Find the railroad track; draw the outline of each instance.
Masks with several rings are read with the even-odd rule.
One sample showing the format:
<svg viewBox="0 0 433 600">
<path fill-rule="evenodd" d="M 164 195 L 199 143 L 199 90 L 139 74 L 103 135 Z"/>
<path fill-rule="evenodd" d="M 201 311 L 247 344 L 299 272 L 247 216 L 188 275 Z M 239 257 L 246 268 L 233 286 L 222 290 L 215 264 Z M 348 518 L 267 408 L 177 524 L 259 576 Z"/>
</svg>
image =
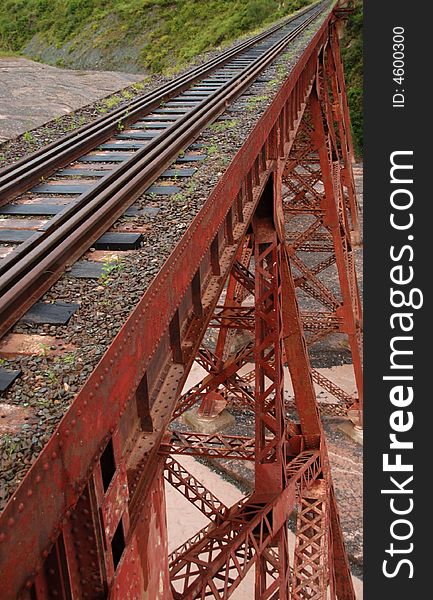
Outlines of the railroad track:
<svg viewBox="0 0 433 600">
<path fill-rule="evenodd" d="M 263 439 L 273 453 L 273 439 L 292 437 L 288 462 L 282 461 L 289 483 L 281 504 L 247 501 L 245 513 L 235 512 L 221 525 L 237 535 L 239 521 L 254 541 L 255 531 L 269 531 L 269 519 L 284 506 L 283 524 L 292 512 L 297 492 L 327 473 L 327 455 L 316 404 L 286 255 L 276 227 L 269 231 L 263 208 L 270 209 L 281 178 L 281 167 L 301 129 L 304 112 L 328 68 L 329 44 L 335 37 L 334 2 L 320 2 L 198 78 L 192 84 L 129 119 L 131 110 L 98 120 L 108 127 L 101 139 L 96 126 L 92 144 L 84 134 L 81 142 L 71 135 L 0 173 L 3 178 L 3 239 L 7 238 L 7 221 L 39 216 L 52 217 L 23 235 L 9 228 L 9 251 L 0 262 L 0 312 L 6 333 L 29 306 L 48 290 L 40 305 L 48 307 L 62 298 L 81 304 L 75 319 L 66 327 L 57 329 L 40 320 L 41 328 L 31 328 L 31 336 L 62 343 L 12 361 L 23 370 L 22 380 L 9 390 L 0 406 L 0 433 L 7 426 L 8 410 L 12 412 L 9 434 L 0 437 L 4 469 L 0 486 L 0 564 L 6 574 L 4 598 L 81 597 L 141 597 L 142 573 L 149 591 L 157 588 L 147 574 L 158 574 L 161 547 L 159 503 L 165 504 L 158 476 L 171 418 L 194 360 L 212 374 L 217 366 L 210 352 L 197 352 L 204 332 L 214 317 L 221 319 L 217 302 L 239 256 L 251 258 L 251 226 L 253 222 L 255 265 L 262 264 L 249 279 L 244 271 L 242 281 L 253 284 L 257 308 L 272 299 L 271 318 L 276 324 L 265 366 L 257 362 L 254 376 L 273 377 L 284 324 L 294 343 L 285 337 L 285 355 L 298 364 L 295 379 L 303 398 L 285 406 L 298 412 L 300 424 L 287 421 L 285 429 Z M 125 215 L 132 215 L 132 229 L 137 232 L 142 221 L 139 212 L 158 205 L 159 217 L 144 224 L 148 232 L 137 249 L 122 258 L 124 272 L 113 278 L 113 286 L 78 281 L 68 270 L 76 258 L 86 255 L 73 269 L 96 260 L 85 250 L 115 243 L 103 237 L 124 230 Z M 175 448 L 181 454 L 226 452 L 256 461 L 262 440 L 253 437 L 184 435 Z M 170 202 L 151 198 L 153 189 L 178 177 L 187 182 L 196 160 L 209 153 L 217 138 L 227 153 L 206 161 L 191 182 L 200 188 Z M 230 581 L 223 570 L 206 572 L 204 585 L 178 579 L 185 551 L 195 544 L 214 544 L 212 534 L 205 530 L 180 547 L 170 577 L 186 597 L 209 582 Z M 285 71 L 270 88 L 277 91 L 271 105 L 251 116 L 243 114 L 247 101 L 243 95 L 266 68 L 262 84 L 285 62 Z M 230 110 L 240 117 L 233 131 L 215 137 L 206 127 L 221 115 L 233 100 L 238 100 Z M 182 473 L 181 487 L 198 488 L 197 501 L 212 511 L 216 501 L 187 473 Z M 255 410 L 262 432 L 285 407 L 282 392 L 265 415 Z M 252 375 L 246 373 L 239 399 L 249 402 Z M 265 312 L 255 311 L 262 332 L 268 327 Z M 279 303 L 279 279 L 290 289 Z M 14 330 L 15 339 L 29 330 L 20 322 Z M 304 450 L 302 435 L 319 448 Z M 333 105 L 328 101 L 324 120 L 328 125 Z M 274 480 L 273 464 L 262 481 Z M 265 342 L 263 333 L 257 332 L 256 347 Z M 299 35 L 289 54 L 280 54 Z M 233 550 L 221 547 L 216 560 Z M 309 314 L 311 331 L 315 332 L 315 315 Z M 264 239 L 274 254 L 263 253 Z M 236 153 L 225 174 L 222 166 Z M 248 310 L 242 325 L 248 331 Z M 351 581 L 347 569 L 342 581 Z M 336 325 L 329 316 L 325 325 Z"/>
<path fill-rule="evenodd" d="M 330 5 L 327 1 L 318 3 L 281 24 L 224 53 L 219 57 L 193 70 L 179 79 L 80 129 L 59 141 L 0 171 L 0 216 L 3 220 L 0 236 L 0 243 L 9 244 L 0 263 L 0 336 L 4 335 L 74 262 L 84 254 L 123 214 L 134 214 L 134 202 L 161 176 L 181 176 L 194 171 L 168 168 L 174 163 L 184 166 L 198 157 L 188 153 L 179 159 L 179 154 L 189 147 L 205 128 L 224 112 L 228 105 L 247 90 L 266 67 Z M 36 229 L 7 229 L 7 220 L 13 217 L 32 217 L 49 217 L 48 221 Z M 114 248 L 116 242 L 112 240 L 105 243 L 101 241 L 99 247 Z"/>
</svg>

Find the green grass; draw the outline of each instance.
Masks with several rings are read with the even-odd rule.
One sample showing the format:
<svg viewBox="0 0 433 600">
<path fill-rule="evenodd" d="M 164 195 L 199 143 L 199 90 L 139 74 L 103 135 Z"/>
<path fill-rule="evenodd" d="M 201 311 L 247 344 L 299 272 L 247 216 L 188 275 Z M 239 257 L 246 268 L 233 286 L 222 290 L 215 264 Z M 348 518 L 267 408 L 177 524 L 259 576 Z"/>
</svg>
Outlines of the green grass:
<svg viewBox="0 0 433 600">
<path fill-rule="evenodd" d="M 34 142 L 35 140 L 35 139 L 32 133 L 28 131 L 27 131 L 22 135 L 23 139 L 25 142 L 30 144 Z"/>
<path fill-rule="evenodd" d="M 234 120 L 224 120 L 220 122 L 212 123 L 214 124 L 210 125 L 209 129 L 218 133 L 226 131 L 235 127 L 238 121 L 237 119 L 232 119 Z"/>
<path fill-rule="evenodd" d="M 219 149 L 217 145 L 212 145 L 206 148 L 206 153 L 211 156 L 212 155 L 214 155 L 218 153 Z"/>
<path fill-rule="evenodd" d="M 1 0 L 0 5 L 0 55 L 13 55 L 21 53 L 36 34 L 39 39 L 37 52 L 41 51 L 41 45 L 60 47 L 68 42 L 75 48 L 94 47 L 99 49 L 136 46 L 140 58 L 136 62 L 138 69 L 156 73 L 173 74 L 201 53 L 227 44 L 245 34 L 250 34 L 293 12 L 311 4 L 313 0 Z M 348 86 L 348 93 L 356 152 L 362 155 L 362 0 L 355 0 L 356 11 L 349 18 L 342 42 L 343 56 Z M 129 96 L 127 92 L 100 104 L 99 112 L 104 113 Z M 281 66 L 277 70 L 275 80 L 281 80 L 285 75 Z M 137 83 L 136 90 L 143 89 L 145 83 Z M 32 58 L 38 59 L 36 52 Z"/>
<path fill-rule="evenodd" d="M 2 49 L 0 47 L 0 58 L 4 58 L 20 56 L 20 53 L 15 51 L 8 50 Z"/>
<path fill-rule="evenodd" d="M 83 28 L 88 25 L 95 35 L 92 43 L 101 46 L 122 43 L 144 32 L 148 32 L 148 37 L 141 49 L 141 66 L 155 72 L 176 67 L 189 61 L 198 54 L 250 32 L 309 4 L 313 0 L 199 0 L 108 0 L 4 0 L 0 4 L 0 51 L 19 52 L 32 38 L 35 34 L 39 34 L 47 43 L 60 46 L 71 39 L 76 46 Z M 105 32 L 98 31 L 103 24 Z"/>
<path fill-rule="evenodd" d="M 262 95 L 260 96 L 252 96 L 247 100 L 246 105 L 247 110 L 255 110 L 257 106 L 269 98 L 268 97 L 267 95 Z"/>
<path fill-rule="evenodd" d="M 102 101 L 102 105 L 106 107 L 108 109 L 114 108 L 115 107 L 123 101 L 123 97 L 116 95 L 114 95 L 107 98 Z"/>
<path fill-rule="evenodd" d="M 344 67 L 347 89 L 355 151 L 360 156 L 362 156 L 363 150 L 363 44 L 362 33 L 363 31 L 362 0 L 355 0 L 355 10 L 349 19 L 341 42 Z"/>
<path fill-rule="evenodd" d="M 102 273 L 98 281 L 104 286 L 108 286 L 115 276 L 119 274 L 123 270 L 124 266 L 121 259 L 114 255 L 104 260 Z"/>
</svg>

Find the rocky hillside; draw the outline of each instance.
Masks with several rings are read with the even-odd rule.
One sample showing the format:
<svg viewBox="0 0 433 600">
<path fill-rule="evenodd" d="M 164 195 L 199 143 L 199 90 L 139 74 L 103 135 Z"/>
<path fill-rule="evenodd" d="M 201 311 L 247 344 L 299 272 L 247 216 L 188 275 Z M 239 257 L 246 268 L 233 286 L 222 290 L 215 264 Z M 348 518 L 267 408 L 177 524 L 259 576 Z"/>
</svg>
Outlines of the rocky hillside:
<svg viewBox="0 0 433 600">
<path fill-rule="evenodd" d="M 8 51 L 19 51 L 33 58 L 60 66 L 158 72 L 184 64 L 196 55 L 254 30 L 309 4 L 313 0 L 199 0 L 92 0 L 3 0 L 0 4 L 0 49 Z"/>
<path fill-rule="evenodd" d="M 192 60 L 200 53 L 223 46 L 244 34 L 249 33 L 311 3 L 312 0 L 48 0 L 0 0 L 0 53 L 20 53 L 35 60 L 62 67 L 150 73 L 164 72 L 169 73 Z M 347 49 L 345 59 L 349 75 L 349 93 L 357 148 L 362 151 L 361 110 L 362 96 L 362 44 L 360 36 L 362 23 L 361 0 L 356 0 L 358 6 L 357 13 L 351 19 L 344 42 Z"/>
<path fill-rule="evenodd" d="M 342 41 L 343 57 L 348 96 L 355 147 L 358 156 L 362 156 L 363 148 L 363 36 L 363 16 L 362 12 L 363 6 L 362 0 L 354 0 L 355 9 L 347 23 Z"/>
</svg>

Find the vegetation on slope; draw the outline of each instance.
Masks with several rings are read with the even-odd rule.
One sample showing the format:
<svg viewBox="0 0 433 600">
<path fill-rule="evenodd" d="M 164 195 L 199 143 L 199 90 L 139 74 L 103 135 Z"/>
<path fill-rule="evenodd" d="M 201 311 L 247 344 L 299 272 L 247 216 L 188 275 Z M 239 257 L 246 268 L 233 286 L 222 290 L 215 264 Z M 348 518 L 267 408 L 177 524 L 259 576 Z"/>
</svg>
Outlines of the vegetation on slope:
<svg viewBox="0 0 433 600">
<path fill-rule="evenodd" d="M 196 55 L 269 23 L 309 4 L 313 0 L 199 0 L 100 0 L 3 0 L 0 10 L 0 50 L 21 51 L 36 34 L 48 44 L 59 46 L 73 40 L 79 40 L 83 31 L 90 25 L 95 34 L 93 41 L 96 45 L 116 45 L 143 33 L 148 33 L 140 52 L 140 66 L 153 72 L 183 64 Z M 104 28 L 104 36 L 98 35 L 102 24 Z"/>
<path fill-rule="evenodd" d="M 60 66 L 81 68 L 118 69 L 166 73 L 183 66 L 200 53 L 223 45 L 244 34 L 249 33 L 311 3 L 314 0 L 0 0 L 0 53 L 22 52 L 32 58 Z M 358 153 L 362 152 L 362 0 L 355 0 L 356 10 L 349 19 L 342 43 L 355 145 Z"/>
<path fill-rule="evenodd" d="M 355 0 L 355 11 L 351 15 L 346 26 L 344 35 L 342 41 L 342 51 L 345 74 L 352 127 L 355 150 L 357 154 L 361 156 L 363 151 L 363 37 L 362 39 L 363 27 L 362 0 Z"/>
</svg>

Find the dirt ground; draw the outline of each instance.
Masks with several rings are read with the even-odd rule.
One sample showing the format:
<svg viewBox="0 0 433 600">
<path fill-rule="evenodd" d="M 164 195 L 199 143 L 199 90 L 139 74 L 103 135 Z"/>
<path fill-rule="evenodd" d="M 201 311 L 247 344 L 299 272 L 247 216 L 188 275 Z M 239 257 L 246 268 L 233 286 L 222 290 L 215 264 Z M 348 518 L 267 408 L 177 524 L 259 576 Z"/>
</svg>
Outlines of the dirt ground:
<svg viewBox="0 0 433 600">
<path fill-rule="evenodd" d="M 23 58 L 0 57 L 0 143 L 41 125 L 54 118 L 71 112 L 143 78 L 140 74 L 99 71 L 78 71 L 58 68 Z"/>
<path fill-rule="evenodd" d="M 20 134 L 61 115 L 68 114 L 77 109 L 141 79 L 140 75 L 108 72 L 72 71 L 44 65 L 20 58 L 0 58 L 0 142 Z M 345 419 L 333 417 L 324 420 L 336 493 L 340 508 L 342 524 L 354 572 L 362 576 L 362 447 L 344 433 Z M 167 484 L 167 502 L 170 552 L 209 521 L 176 491 Z M 180 462 L 229 506 L 244 496 L 242 491 L 252 476 L 251 471 L 237 486 L 205 465 L 189 457 L 182 457 Z M 333 357 L 337 356 L 337 348 L 329 347 L 330 359 L 323 371 L 350 393 L 354 388 L 353 376 L 351 365 L 337 361 L 337 366 L 331 367 Z M 254 575 L 252 571 L 232 597 L 238 600 L 253 598 Z M 356 165 L 355 170 L 359 199 L 362 205 L 362 165 Z M 357 257 L 360 286 L 362 290 L 361 250 Z M 362 581 L 355 578 L 359 598 L 362 598 Z M 319 401 L 330 401 L 322 390 L 318 390 Z M 238 419 L 238 426 L 246 425 Z M 190 376 L 198 376 L 198 371 Z M 290 385 L 286 391 L 290 395 Z M 20 80 L 20 87 L 15 83 Z"/>
<path fill-rule="evenodd" d="M 344 536 L 350 560 L 357 598 L 363 598 L 362 570 L 363 557 L 363 455 L 362 444 L 353 440 L 346 432 L 352 430 L 347 418 L 323 416 L 323 422 L 327 438 L 328 450 Z M 253 464 L 246 461 L 225 461 L 219 465 L 222 476 L 214 472 L 217 461 L 211 461 L 212 470 L 190 457 L 182 456 L 180 462 L 220 498 L 227 504 L 232 504 L 243 495 L 239 488 L 247 492 L 252 489 L 254 482 Z M 341 335 L 328 340 L 326 345 L 320 348 L 313 359 L 314 365 L 324 376 L 330 379 L 351 395 L 356 389 L 352 365 L 346 361 L 351 357 L 345 348 L 341 346 Z M 170 550 L 187 538 L 206 524 L 206 519 L 173 489 L 167 486 L 167 500 Z M 224 431 L 228 434 L 252 434 L 248 430 L 253 424 L 252 415 L 241 411 L 232 411 L 236 418 L 235 426 Z M 236 600 L 250 600 L 254 594 L 254 575 L 251 571 L 232 597 Z M 363 170 L 362 164 L 356 164 L 354 170 L 358 200 L 362 212 L 363 194 L 362 182 Z M 196 364 L 185 387 L 189 387 L 202 378 L 205 372 Z M 355 251 L 359 286 L 362 294 L 362 247 Z M 316 386 L 317 397 L 320 403 L 334 403 L 335 399 L 327 392 Z M 285 378 L 285 390 L 288 397 L 293 395 L 287 368 Z M 292 551 L 295 537 L 291 533 L 289 543 Z"/>
<path fill-rule="evenodd" d="M 209 523 L 208 519 L 177 491 L 167 483 L 166 488 L 166 497 L 169 538 L 169 552 L 180 546 L 183 542 Z M 231 483 L 223 479 L 217 474 L 191 457 L 183 456 L 178 458 L 181 464 L 207 487 L 213 491 L 216 496 L 228 506 L 232 505 L 243 497 L 243 493 Z M 231 597 L 235 600 L 251 600 L 254 596 L 254 572 L 252 568 L 247 576 L 236 590 Z M 357 599 L 362 600 L 362 582 L 358 577 L 353 577 Z M 289 548 L 292 555 L 294 545 L 295 535 L 289 534 Z"/>
</svg>

